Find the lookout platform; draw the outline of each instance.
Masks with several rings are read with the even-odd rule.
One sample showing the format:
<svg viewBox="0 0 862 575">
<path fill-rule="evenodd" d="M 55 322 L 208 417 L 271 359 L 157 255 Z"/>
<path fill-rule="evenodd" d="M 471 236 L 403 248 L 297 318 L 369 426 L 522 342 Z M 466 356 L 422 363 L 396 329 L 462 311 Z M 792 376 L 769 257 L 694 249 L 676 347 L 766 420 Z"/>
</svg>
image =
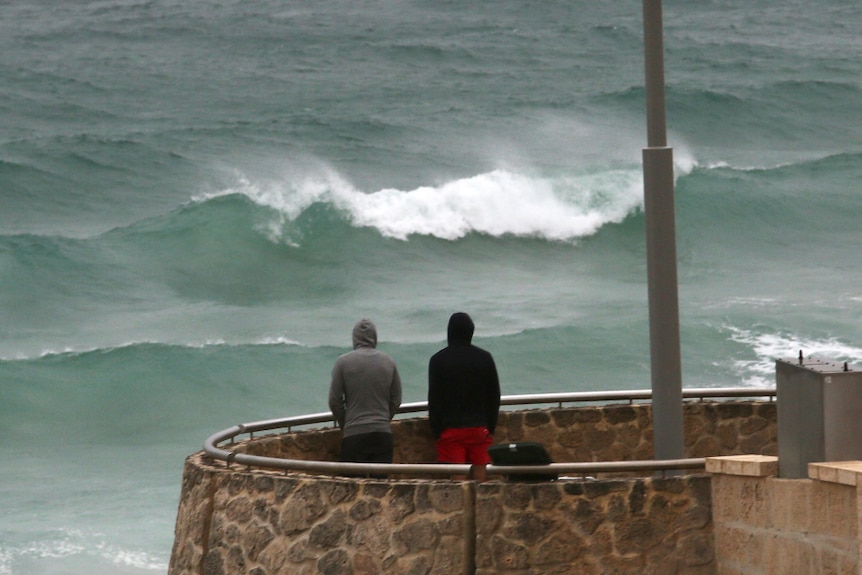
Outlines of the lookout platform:
<svg viewBox="0 0 862 575">
<path fill-rule="evenodd" d="M 547 468 L 560 476 L 557 481 L 521 482 L 508 468 L 489 466 L 489 482 L 453 481 L 447 477 L 465 467 L 434 464 L 434 443 L 420 404 L 412 404 L 392 423 L 396 449 L 393 466 L 355 468 L 336 462 L 341 434 L 323 414 L 237 426 L 208 438 L 204 451 L 191 455 L 186 462 L 169 575 L 377 574 L 474 574 L 519 573 L 592 574 L 609 573 L 718 574 L 714 529 L 712 479 L 705 469 L 707 457 L 752 454 L 775 457 L 777 450 L 774 390 L 687 390 L 684 411 L 687 460 L 652 462 L 651 409 L 648 392 L 618 392 L 623 395 L 512 396 L 505 398 L 495 438 L 497 443 L 536 441 L 545 446 L 555 463 Z M 382 473 L 385 479 L 346 476 Z"/>
</svg>

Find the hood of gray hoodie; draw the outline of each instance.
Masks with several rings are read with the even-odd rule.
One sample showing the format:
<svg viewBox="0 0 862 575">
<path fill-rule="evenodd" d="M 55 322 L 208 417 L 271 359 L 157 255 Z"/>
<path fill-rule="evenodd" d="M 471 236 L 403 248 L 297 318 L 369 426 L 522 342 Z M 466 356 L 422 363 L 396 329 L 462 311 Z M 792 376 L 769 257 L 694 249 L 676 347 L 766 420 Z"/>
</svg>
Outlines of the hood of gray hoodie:
<svg viewBox="0 0 862 575">
<path fill-rule="evenodd" d="M 361 347 L 372 348 L 376 348 L 377 342 L 377 332 L 376 327 L 372 321 L 368 319 L 361 319 L 354 327 L 352 336 L 353 338 L 353 348 L 356 349 Z"/>
</svg>

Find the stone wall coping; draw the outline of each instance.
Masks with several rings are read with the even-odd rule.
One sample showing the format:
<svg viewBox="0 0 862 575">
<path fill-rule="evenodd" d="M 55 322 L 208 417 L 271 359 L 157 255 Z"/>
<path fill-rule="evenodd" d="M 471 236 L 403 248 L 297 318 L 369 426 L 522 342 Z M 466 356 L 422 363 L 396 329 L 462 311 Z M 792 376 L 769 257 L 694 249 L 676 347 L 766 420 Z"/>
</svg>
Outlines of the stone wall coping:
<svg viewBox="0 0 862 575">
<path fill-rule="evenodd" d="M 808 474 L 809 478 L 827 482 L 836 483 L 851 486 L 856 486 L 862 484 L 860 477 L 862 474 L 862 461 L 842 461 L 838 462 L 830 462 L 808 463 Z"/>
<path fill-rule="evenodd" d="M 761 477 L 776 476 L 778 471 L 778 458 L 774 456 L 756 455 L 750 455 L 745 455 L 718 456 L 706 458 L 706 471 L 710 473 L 730 475 Z"/>
<path fill-rule="evenodd" d="M 762 477 L 777 476 L 778 466 L 778 458 L 774 456 L 754 455 L 711 456 L 706 458 L 705 468 L 708 473 L 741 476 Z M 857 486 L 862 485 L 862 461 L 839 461 L 837 462 L 820 462 L 808 464 L 808 477 L 811 479 L 850 486 Z"/>
</svg>

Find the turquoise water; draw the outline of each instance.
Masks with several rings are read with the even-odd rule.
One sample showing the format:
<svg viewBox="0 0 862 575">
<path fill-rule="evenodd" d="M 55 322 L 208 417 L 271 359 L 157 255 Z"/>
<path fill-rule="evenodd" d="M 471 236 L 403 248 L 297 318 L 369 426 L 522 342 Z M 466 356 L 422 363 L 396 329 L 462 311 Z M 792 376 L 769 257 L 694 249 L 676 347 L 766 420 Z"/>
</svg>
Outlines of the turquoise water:
<svg viewBox="0 0 862 575">
<path fill-rule="evenodd" d="M 641 3 L 533 2 L 209 2 L 201 5 L 161 0 L 50 3 L 13 1 L 0 5 L 0 451 L 0 575 L 137 575 L 167 572 L 184 456 L 198 450 L 209 434 L 237 423 L 324 410 L 331 361 L 347 349 L 354 321 L 367 315 L 378 324 L 382 347 L 399 361 L 407 402 L 424 400 L 427 358 L 442 345 L 449 314 L 467 310 L 476 320 L 478 343 L 496 355 L 504 393 L 643 388 L 650 386 L 641 154 L 645 137 Z M 862 164 L 862 11 L 851 1 L 715 0 L 697 3 L 664 0 L 668 132 L 675 159 L 683 377 L 685 387 L 773 385 L 774 359 L 799 353 L 862 363 L 862 270 L 859 265 Z"/>
</svg>

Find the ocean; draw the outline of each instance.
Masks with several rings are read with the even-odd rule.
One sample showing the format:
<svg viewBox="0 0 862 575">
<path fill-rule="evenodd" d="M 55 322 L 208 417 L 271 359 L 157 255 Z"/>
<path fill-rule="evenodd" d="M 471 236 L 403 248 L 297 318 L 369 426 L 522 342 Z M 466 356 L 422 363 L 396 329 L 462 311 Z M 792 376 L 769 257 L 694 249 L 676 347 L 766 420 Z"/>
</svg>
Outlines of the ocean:
<svg viewBox="0 0 862 575">
<path fill-rule="evenodd" d="M 0 575 L 145 575 L 167 573 L 184 461 L 210 434 L 238 423 L 325 411 L 331 362 L 349 348 L 352 325 L 364 316 L 378 324 L 380 347 L 398 361 L 407 402 L 425 400 L 427 359 L 444 344 L 449 314 L 466 310 L 478 325 L 474 341 L 496 357 L 504 394 L 650 388 L 650 379 L 641 151 L 646 145 L 641 2 L 388 0 L 250 1 L 234 0 L 4 0 L 0 6 Z M 664 0 L 668 140 L 674 151 L 683 385 L 687 387 L 774 386 L 774 359 L 800 353 L 853 363 L 862 359 L 862 40 L 862 10 L 857 0 Z"/>
</svg>

